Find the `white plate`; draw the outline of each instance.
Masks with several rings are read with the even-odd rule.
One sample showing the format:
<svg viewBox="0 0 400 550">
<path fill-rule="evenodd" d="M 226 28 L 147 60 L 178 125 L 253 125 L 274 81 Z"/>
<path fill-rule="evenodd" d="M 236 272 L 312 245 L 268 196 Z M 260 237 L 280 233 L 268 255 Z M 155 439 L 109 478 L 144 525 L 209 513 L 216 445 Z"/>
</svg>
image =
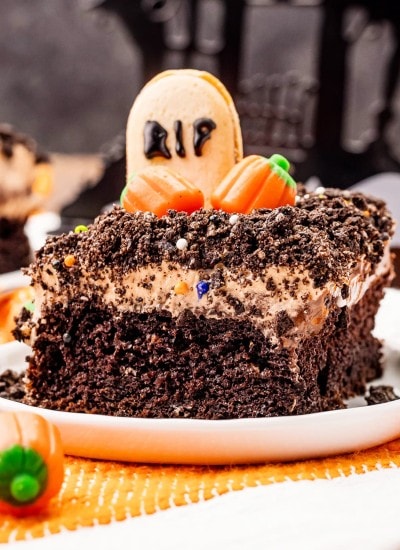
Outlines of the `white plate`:
<svg viewBox="0 0 400 550">
<path fill-rule="evenodd" d="M 400 400 L 378 405 L 366 406 L 363 399 L 352 400 L 348 409 L 291 417 L 230 420 L 158 419 L 143 419 L 112 417 L 77 413 L 68 413 L 30 407 L 5 399 L 0 399 L 0 411 L 28 410 L 38 412 L 60 428 L 66 454 L 102 459 L 110 459 L 137 462 L 194 464 L 232 464 L 295 460 L 332 455 L 365 449 L 400 437 Z M 374 385 L 382 383 L 400 388 L 400 348 L 398 334 L 400 323 L 400 291 L 389 290 L 385 298 L 378 318 L 376 334 L 382 338 L 388 329 L 395 345 L 386 349 L 386 371 L 382 380 L 375 381 Z M 0 370 L 7 368 L 21 371 L 24 367 L 24 358 L 29 352 L 29 347 L 15 342 L 0 346 Z"/>
<path fill-rule="evenodd" d="M 33 251 L 37 250 L 43 246 L 49 233 L 50 232 L 56 230 L 60 225 L 60 216 L 53 212 L 41 212 L 43 213 L 36 214 L 29 217 L 25 226 L 25 232 L 28 237 L 31 247 Z"/>
<path fill-rule="evenodd" d="M 22 271 L 15 271 L 11 272 L 0 274 L 0 293 L 19 288 L 19 287 L 28 286 L 30 283 L 30 278 L 22 273 Z"/>
</svg>

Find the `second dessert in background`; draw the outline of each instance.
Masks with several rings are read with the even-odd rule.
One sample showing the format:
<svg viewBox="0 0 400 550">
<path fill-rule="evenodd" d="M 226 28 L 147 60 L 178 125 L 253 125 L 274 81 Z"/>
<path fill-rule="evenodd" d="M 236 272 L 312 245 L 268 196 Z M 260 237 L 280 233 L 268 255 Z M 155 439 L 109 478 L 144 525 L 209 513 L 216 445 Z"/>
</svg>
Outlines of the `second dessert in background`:
<svg viewBox="0 0 400 550">
<path fill-rule="evenodd" d="M 46 196 L 50 193 L 52 185 L 52 175 L 48 157 L 39 151 L 34 140 L 24 135 L 17 133 L 7 125 L 0 125 L 0 273 L 12 272 L 28 265 L 32 259 L 32 253 L 29 241 L 24 230 L 28 217 L 40 209 Z"/>
</svg>

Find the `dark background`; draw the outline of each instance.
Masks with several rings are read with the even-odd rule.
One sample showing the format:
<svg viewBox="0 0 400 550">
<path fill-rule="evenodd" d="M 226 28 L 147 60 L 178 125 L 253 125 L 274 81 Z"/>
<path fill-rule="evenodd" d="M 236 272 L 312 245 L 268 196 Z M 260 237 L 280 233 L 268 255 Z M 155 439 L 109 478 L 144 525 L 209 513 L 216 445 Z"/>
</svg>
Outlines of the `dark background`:
<svg viewBox="0 0 400 550">
<path fill-rule="evenodd" d="M 122 25 L 109 14 L 90 9 L 76 0 L 0 0 L 0 119 L 33 136 L 47 150 L 70 153 L 96 153 L 101 146 L 124 128 L 131 103 L 138 90 L 140 78 L 140 56 L 130 42 Z"/>
<path fill-rule="evenodd" d="M 0 120 L 11 124 L 35 137 L 46 149 L 70 153 L 94 153 L 124 129 L 130 106 L 143 82 L 143 68 L 141 51 L 119 16 L 112 12 L 95 6 L 101 2 L 74 0 L 0 0 Z M 249 2 L 244 19 L 244 38 L 237 61 L 240 79 L 245 80 L 256 75 L 269 76 L 286 74 L 299 75 L 303 82 L 314 83 L 316 78 L 323 10 L 320 2 L 309 2 L 302 7 L 280 4 L 271 7 L 270 2 Z M 348 43 L 345 117 L 343 143 L 350 151 L 359 151 L 374 138 L 376 116 L 382 106 L 383 77 L 395 42 L 392 25 L 388 20 L 368 20 L 368 10 L 356 2 L 345 11 L 343 33 Z M 217 0 L 204 0 L 199 4 L 207 22 L 198 32 L 206 40 L 221 9 Z M 214 70 L 213 56 L 202 53 L 191 56 L 190 65 Z M 387 131 L 394 138 L 399 135 L 399 93 L 396 89 L 395 102 L 396 115 Z M 189 63 L 174 52 L 164 62 L 168 66 Z M 400 139 L 391 139 L 396 159 L 400 158 Z M 147 5 L 141 0 L 124 0 L 126 4 Z"/>
</svg>

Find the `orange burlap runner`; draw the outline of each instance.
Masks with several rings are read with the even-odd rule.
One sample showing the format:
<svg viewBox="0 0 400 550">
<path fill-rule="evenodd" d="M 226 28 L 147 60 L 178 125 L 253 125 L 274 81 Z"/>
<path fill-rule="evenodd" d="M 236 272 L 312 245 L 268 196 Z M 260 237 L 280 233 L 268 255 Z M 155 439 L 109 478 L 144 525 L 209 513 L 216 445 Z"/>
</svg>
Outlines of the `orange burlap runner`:
<svg viewBox="0 0 400 550">
<path fill-rule="evenodd" d="M 41 537 L 67 529 L 74 530 L 84 526 L 103 524 L 145 514 L 149 514 L 172 507 L 206 500 L 231 491 L 290 480 L 303 480 L 327 479 L 386 468 L 400 468 L 400 439 L 390 443 L 361 452 L 329 458 L 289 463 L 220 467 L 147 465 L 100 461 L 67 457 L 65 480 L 59 495 L 53 499 L 48 511 L 40 516 L 21 518 L 6 516 L 0 517 L 0 543 Z"/>
</svg>

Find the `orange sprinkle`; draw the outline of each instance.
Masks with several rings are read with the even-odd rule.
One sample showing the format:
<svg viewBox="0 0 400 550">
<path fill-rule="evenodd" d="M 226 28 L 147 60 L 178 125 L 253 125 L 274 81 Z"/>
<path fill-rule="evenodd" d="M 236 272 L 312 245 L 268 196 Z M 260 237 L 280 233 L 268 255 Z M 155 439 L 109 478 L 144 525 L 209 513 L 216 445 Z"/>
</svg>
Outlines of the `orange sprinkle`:
<svg viewBox="0 0 400 550">
<path fill-rule="evenodd" d="M 175 285 L 174 290 L 174 292 L 177 294 L 187 294 L 189 291 L 189 287 L 186 282 L 182 281 L 180 281 Z"/>
<path fill-rule="evenodd" d="M 64 259 L 64 263 L 66 267 L 71 267 L 76 263 L 76 259 L 74 255 L 67 255 Z"/>
<path fill-rule="evenodd" d="M 370 215 L 371 215 L 369 210 L 365 210 L 364 209 L 363 214 L 365 217 L 370 217 Z"/>
</svg>

